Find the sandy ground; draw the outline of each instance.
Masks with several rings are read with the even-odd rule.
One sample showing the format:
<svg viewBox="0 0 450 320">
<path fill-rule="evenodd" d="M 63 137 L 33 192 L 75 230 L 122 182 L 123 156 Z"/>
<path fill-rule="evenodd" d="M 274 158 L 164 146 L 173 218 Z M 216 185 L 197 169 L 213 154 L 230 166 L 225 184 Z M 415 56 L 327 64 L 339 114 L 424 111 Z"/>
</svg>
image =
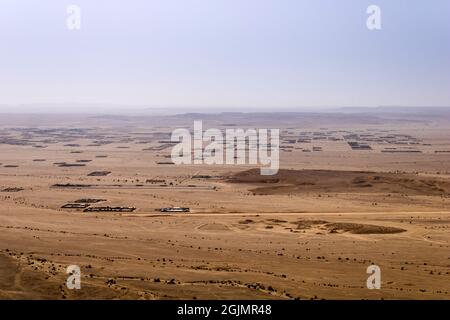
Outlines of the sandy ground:
<svg viewBox="0 0 450 320">
<path fill-rule="evenodd" d="M 2 124 L 0 135 L 5 143 L 0 144 L 0 298 L 7 299 L 273 299 L 448 299 L 450 284 L 450 198 L 449 191 L 450 153 L 435 153 L 450 148 L 448 124 L 424 125 L 418 131 L 416 123 L 388 124 L 328 125 L 326 130 L 318 126 L 307 129 L 311 131 L 344 130 L 358 132 L 368 129 L 410 135 L 416 140 L 410 145 L 422 153 L 383 153 L 384 144 L 372 143 L 371 151 L 352 151 L 345 141 L 313 140 L 313 144 L 324 149 L 320 152 L 303 152 L 312 143 L 296 143 L 293 152 L 281 152 L 282 172 L 270 181 L 240 178 L 253 166 L 185 166 L 157 165 L 158 161 L 165 161 L 170 149 L 144 151 L 145 147 L 158 147 L 171 128 L 161 122 L 149 130 L 140 123 L 129 122 L 119 130 L 116 124 L 69 120 L 59 128 L 90 128 L 78 136 L 63 129 L 52 132 L 29 132 L 30 124 L 23 118 L 16 126 L 27 132 L 12 130 L 15 124 Z M 74 209 L 61 209 L 63 205 L 84 198 L 94 198 L 106 200 L 90 206 L 126 206 L 137 208 L 133 213 L 89 213 Z M 381 269 L 382 286 L 380 290 L 366 289 L 367 267 L 376 263 Z M 81 269 L 81 290 L 69 290 L 66 286 L 66 267 L 77 264 Z M 190 207 L 192 212 L 183 214 L 162 214 L 156 209 L 171 206 Z M 287 123 L 284 136 L 297 136 L 300 129 L 291 124 Z M 89 188 L 57 188 L 54 184 L 89 184 Z M 112 171 L 108 176 L 92 177 L 88 173 L 103 170 Z M 59 162 L 86 164 L 79 167 L 58 167 Z M 89 146 L 98 140 L 112 140 L 107 145 Z M 27 145 L 11 144 L 11 139 L 33 142 Z M 193 125 L 186 120 L 185 127 Z"/>
</svg>

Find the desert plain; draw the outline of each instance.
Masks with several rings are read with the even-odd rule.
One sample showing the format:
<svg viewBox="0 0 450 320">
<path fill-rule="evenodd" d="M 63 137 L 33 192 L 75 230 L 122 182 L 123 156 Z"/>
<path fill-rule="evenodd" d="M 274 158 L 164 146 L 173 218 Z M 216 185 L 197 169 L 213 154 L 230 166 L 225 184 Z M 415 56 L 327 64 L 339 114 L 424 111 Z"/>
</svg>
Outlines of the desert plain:
<svg viewBox="0 0 450 320">
<path fill-rule="evenodd" d="M 327 112 L 190 114 L 149 116 L 57 114 L 39 115 L 4 114 L 0 118 L 0 299 L 450 299 L 450 110 L 433 111 L 389 112 Z M 253 165 L 175 165 L 171 163 L 171 132 L 177 128 L 192 129 L 194 120 L 202 120 L 205 128 L 280 128 L 280 170 L 275 176 L 261 176 L 258 167 Z M 81 290 L 70 290 L 66 285 L 66 268 L 75 264 L 81 268 Z M 367 267 L 374 264 L 381 269 L 381 289 L 367 289 Z M 189 208 L 189 212 L 175 213 L 160 211 L 172 207 Z"/>
</svg>

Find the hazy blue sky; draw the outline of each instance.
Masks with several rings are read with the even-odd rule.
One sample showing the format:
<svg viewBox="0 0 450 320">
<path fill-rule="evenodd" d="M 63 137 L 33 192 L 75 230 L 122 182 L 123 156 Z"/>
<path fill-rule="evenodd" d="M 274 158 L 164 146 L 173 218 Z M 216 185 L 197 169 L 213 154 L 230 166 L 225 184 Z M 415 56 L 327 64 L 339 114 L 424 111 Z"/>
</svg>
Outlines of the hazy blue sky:
<svg viewBox="0 0 450 320">
<path fill-rule="evenodd" d="M 288 107 L 305 106 L 450 105 L 450 1 L 446 0 L 307 0 L 71 0 L 0 0 L 0 104 L 78 102 L 133 104 L 153 106 L 235 106 Z M 382 12 L 382 31 L 369 31 L 366 27 L 366 8 L 371 4 L 380 5 Z M 66 26 L 66 7 L 76 3 L 81 9 L 81 31 L 69 31 Z"/>
</svg>

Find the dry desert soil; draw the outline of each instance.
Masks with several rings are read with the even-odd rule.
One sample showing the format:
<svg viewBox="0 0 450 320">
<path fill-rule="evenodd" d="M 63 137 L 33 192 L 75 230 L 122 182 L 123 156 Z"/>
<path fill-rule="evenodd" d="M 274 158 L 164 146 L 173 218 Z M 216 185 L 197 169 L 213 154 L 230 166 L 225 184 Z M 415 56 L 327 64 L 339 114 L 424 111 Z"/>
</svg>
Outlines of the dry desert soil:
<svg viewBox="0 0 450 320">
<path fill-rule="evenodd" d="M 338 114 L 269 114 L 185 115 L 152 117 L 73 115 L 2 115 L 0 123 L 0 299 L 450 299 L 450 116 Z M 171 165 L 169 136 L 174 128 L 192 128 L 194 119 L 203 120 L 205 128 L 280 128 L 280 171 L 274 176 L 262 176 L 256 165 Z M 66 287 L 66 268 L 75 264 L 81 268 L 81 290 L 71 290 Z M 381 268 L 381 290 L 369 290 L 366 284 L 368 267 L 374 263 Z M 191 208 L 189 213 L 163 213 L 158 209 L 172 206 Z M 97 207 L 123 207 L 123 212 L 98 212 Z M 371 146 L 354 149 L 349 142 Z"/>
</svg>

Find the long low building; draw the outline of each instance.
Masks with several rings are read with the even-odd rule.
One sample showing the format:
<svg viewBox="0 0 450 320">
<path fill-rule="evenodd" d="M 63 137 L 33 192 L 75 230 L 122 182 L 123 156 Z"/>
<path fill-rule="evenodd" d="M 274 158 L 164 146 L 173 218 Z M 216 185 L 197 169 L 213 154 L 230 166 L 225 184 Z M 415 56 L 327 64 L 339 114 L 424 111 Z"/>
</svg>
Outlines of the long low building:
<svg viewBox="0 0 450 320">
<path fill-rule="evenodd" d="M 163 212 L 190 212 L 190 208 L 182 207 L 170 207 L 168 208 L 161 208 L 160 211 Z"/>
<path fill-rule="evenodd" d="M 84 210 L 84 212 L 132 212 L 136 210 L 136 208 L 132 207 L 111 207 L 107 206 L 105 207 L 89 207 Z"/>
</svg>

